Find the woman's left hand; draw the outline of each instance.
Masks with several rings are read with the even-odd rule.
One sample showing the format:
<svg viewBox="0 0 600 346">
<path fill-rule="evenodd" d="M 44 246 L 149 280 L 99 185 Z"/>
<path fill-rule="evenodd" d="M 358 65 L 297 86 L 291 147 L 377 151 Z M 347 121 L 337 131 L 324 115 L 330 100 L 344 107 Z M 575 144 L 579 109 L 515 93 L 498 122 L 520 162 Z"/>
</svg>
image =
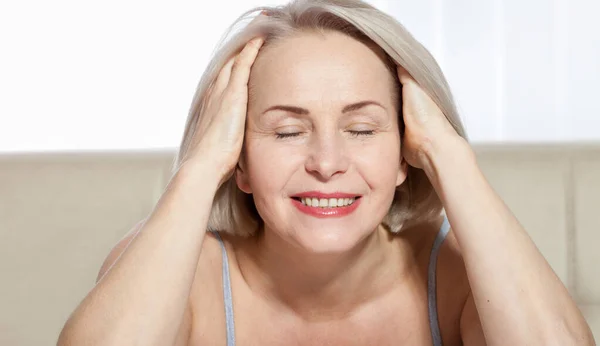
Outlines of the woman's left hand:
<svg viewBox="0 0 600 346">
<path fill-rule="evenodd" d="M 402 154 L 408 164 L 416 168 L 425 169 L 431 165 L 432 156 L 434 151 L 447 145 L 458 142 L 464 142 L 446 118 L 444 114 L 432 99 L 403 67 L 399 66 L 397 68 L 399 80 L 402 85 L 402 109 L 405 125 L 405 131 L 402 143 Z"/>
</svg>

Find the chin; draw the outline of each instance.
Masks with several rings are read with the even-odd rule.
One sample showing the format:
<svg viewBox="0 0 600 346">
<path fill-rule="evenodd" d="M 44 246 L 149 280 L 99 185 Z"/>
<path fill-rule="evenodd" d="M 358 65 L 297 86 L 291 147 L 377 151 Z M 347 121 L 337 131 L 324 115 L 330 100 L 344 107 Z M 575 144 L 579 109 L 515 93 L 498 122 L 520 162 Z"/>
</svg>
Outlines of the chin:
<svg viewBox="0 0 600 346">
<path fill-rule="evenodd" d="M 313 228 L 310 230 L 298 230 L 295 241 L 304 251 L 316 254 L 339 254 L 351 251 L 361 244 L 373 231 L 356 230 L 358 229 L 350 230 L 347 228 L 342 229 L 330 228 L 325 229 Z"/>
</svg>

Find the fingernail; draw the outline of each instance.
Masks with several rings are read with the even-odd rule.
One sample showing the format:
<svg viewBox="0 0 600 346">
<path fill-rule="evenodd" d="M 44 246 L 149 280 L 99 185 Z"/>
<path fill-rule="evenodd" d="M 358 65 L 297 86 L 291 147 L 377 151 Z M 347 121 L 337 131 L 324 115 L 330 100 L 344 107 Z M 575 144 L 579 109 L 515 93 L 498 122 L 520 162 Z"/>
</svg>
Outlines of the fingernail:
<svg viewBox="0 0 600 346">
<path fill-rule="evenodd" d="M 262 45 L 263 41 L 263 38 L 261 37 L 257 37 L 252 40 L 252 44 L 253 44 L 258 47 L 258 46 Z"/>
</svg>

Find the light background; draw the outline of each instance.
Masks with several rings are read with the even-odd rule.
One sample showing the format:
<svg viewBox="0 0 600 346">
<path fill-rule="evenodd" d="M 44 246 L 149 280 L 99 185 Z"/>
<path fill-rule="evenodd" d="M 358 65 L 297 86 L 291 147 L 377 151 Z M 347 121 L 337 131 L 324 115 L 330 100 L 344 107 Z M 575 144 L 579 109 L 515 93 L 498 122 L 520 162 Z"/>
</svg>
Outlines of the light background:
<svg viewBox="0 0 600 346">
<path fill-rule="evenodd" d="M 101 2 L 24 0 L 0 2 L 0 152 L 149 149 L 176 147 L 179 143 L 194 90 L 217 42 L 229 24 L 244 11 L 258 5 L 286 3 L 280 0 L 198 1 L 123 1 L 109 0 Z M 600 0 L 373 0 L 369 2 L 398 18 L 437 58 L 450 82 L 471 140 L 475 142 L 563 142 L 600 140 L 600 105 L 598 101 L 600 74 L 600 24 L 596 17 L 600 10 Z"/>
</svg>

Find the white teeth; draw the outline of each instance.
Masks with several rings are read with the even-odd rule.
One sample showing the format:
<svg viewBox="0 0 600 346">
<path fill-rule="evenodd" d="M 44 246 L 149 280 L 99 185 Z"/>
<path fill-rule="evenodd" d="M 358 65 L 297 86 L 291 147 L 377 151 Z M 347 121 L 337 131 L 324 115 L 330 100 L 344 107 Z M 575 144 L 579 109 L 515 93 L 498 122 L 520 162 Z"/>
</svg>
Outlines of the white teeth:
<svg viewBox="0 0 600 346">
<path fill-rule="evenodd" d="M 329 208 L 342 207 L 350 205 L 355 201 L 355 198 L 337 198 L 339 199 L 333 198 L 328 199 L 322 198 L 323 199 L 304 197 L 300 199 L 302 204 L 313 207 L 325 208 Z"/>
</svg>

